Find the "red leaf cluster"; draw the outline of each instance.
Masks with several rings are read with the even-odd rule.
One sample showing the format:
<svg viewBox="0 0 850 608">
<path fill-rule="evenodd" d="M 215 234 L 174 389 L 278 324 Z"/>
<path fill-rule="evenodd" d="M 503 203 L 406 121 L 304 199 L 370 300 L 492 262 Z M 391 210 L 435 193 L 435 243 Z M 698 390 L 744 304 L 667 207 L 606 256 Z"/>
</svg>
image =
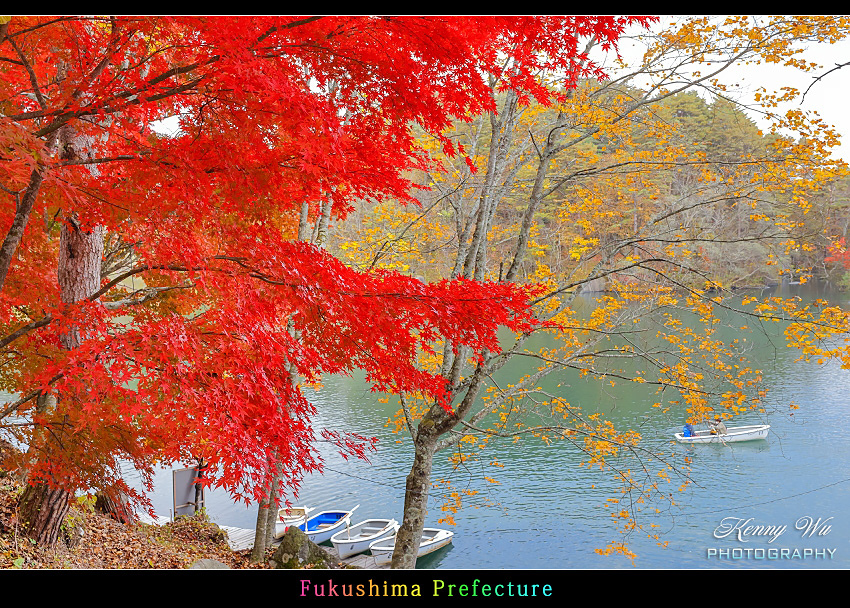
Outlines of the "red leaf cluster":
<svg viewBox="0 0 850 608">
<path fill-rule="evenodd" d="M 378 391 L 424 391 L 448 405 L 444 378 L 416 369 L 415 354 L 438 339 L 498 351 L 497 328 L 528 331 L 534 324 L 526 288 L 460 280 L 429 285 L 397 273 L 353 271 L 319 248 L 295 240 L 299 212 L 306 203 L 314 219 L 322 202 L 332 200 L 334 217 L 344 217 L 361 199 L 391 197 L 412 202 L 410 172 L 429 161 L 413 142 L 413 123 L 438 136 L 456 119 L 495 109 L 484 75 L 499 77 L 503 86 L 547 102 L 551 93 L 535 79 L 541 68 L 561 70 L 567 86 L 599 70 L 581 56 L 580 44 L 591 35 L 612 46 L 628 23 L 649 20 L 611 17 L 13 17 L 0 44 L 0 185 L 7 200 L 0 208 L 0 225 L 10 226 L 36 176 L 42 179 L 28 225 L 0 294 L 0 319 L 8 338 L 3 385 L 26 397 L 39 388 L 59 395 L 58 409 L 45 418 L 34 412 L 34 398 L 20 404 L 15 413 L 33 422 L 32 431 L 64 429 L 62 450 L 41 461 L 33 472 L 73 488 L 97 486 L 117 478 L 116 457 L 128 458 L 144 471 L 157 460 L 204 458 L 216 483 L 251 501 L 263 490 L 272 460 L 284 462 L 286 483 L 295 489 L 302 474 L 321 467 L 311 420 L 315 410 L 291 379 L 363 369 Z M 85 228 L 100 224 L 133 254 L 128 263 L 103 279 L 103 290 L 73 307 L 60 303 L 56 285 L 57 221 L 73 212 Z M 80 144 L 73 157 L 56 153 L 56 133 L 69 127 Z M 370 443 L 330 431 L 327 437 L 357 457 Z M 70 327 L 82 328 L 85 339 L 78 349 L 62 351 L 58 337 Z M 166 118 L 176 130 L 166 135 L 159 126 Z M 517 61 L 501 64 L 508 48 Z"/>
</svg>

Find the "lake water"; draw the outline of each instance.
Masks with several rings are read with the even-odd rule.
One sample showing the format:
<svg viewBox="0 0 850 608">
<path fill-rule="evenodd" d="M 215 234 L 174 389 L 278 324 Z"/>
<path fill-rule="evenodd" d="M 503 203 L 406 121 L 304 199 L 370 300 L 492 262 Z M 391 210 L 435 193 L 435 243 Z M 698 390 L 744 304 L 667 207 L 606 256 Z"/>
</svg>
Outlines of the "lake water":
<svg viewBox="0 0 850 608">
<path fill-rule="evenodd" d="M 606 388 L 574 376 L 552 377 L 548 382 L 584 408 L 601 411 L 618 426 L 639 426 L 647 446 L 664 451 L 677 466 L 689 458 L 696 487 L 680 493 L 676 481 L 669 486 L 677 505 L 654 516 L 641 514 L 641 524 L 655 523 L 666 548 L 638 531 L 628 540 L 637 557 L 633 562 L 619 556 L 601 556 L 594 551 L 619 538 L 605 500 L 615 495 L 610 477 L 580 466 L 583 457 L 567 444 L 544 445 L 530 438 L 517 445 L 491 443 L 481 460 L 453 469 L 442 455 L 438 455 L 433 478 L 451 478 L 455 488 L 479 490 L 455 516 L 453 545 L 420 560 L 417 567 L 446 569 L 699 568 L 763 569 L 780 568 L 849 568 L 850 560 L 850 515 L 845 508 L 850 498 L 850 445 L 844 432 L 850 421 L 850 372 L 831 362 L 821 365 L 794 362 L 798 353 L 756 331 L 741 333 L 754 343 L 753 354 L 770 390 L 766 401 L 774 414 L 746 414 L 739 423 L 769 422 L 772 426 L 768 440 L 740 444 L 684 446 L 671 442 L 683 421 L 681 414 L 662 416 L 649 406 L 652 394 L 631 383 Z M 295 503 L 330 510 L 360 505 L 353 521 L 373 517 L 401 517 L 405 478 L 411 462 L 410 442 L 390 431 L 385 422 L 398 409 L 393 399 L 383 404 L 361 379 L 333 377 L 313 397 L 319 411 L 315 426 L 354 431 L 379 438 L 378 450 L 368 462 L 346 461 L 332 452 L 326 454 L 325 474 L 308 477 Z M 208 509 L 212 520 L 223 525 L 254 528 L 257 508 L 234 503 L 225 492 L 209 492 Z M 169 515 L 172 504 L 171 471 L 160 472 L 152 499 L 158 515 Z M 433 491 L 427 525 L 439 527 L 441 498 Z M 495 457 L 504 467 L 496 469 L 487 465 Z M 788 403 L 800 405 L 791 415 Z"/>
</svg>

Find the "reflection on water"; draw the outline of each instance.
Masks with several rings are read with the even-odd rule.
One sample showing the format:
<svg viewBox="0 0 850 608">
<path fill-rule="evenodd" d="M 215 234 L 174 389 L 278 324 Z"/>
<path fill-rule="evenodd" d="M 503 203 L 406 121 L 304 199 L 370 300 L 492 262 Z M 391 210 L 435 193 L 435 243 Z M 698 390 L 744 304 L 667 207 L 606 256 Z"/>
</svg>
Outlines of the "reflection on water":
<svg viewBox="0 0 850 608">
<path fill-rule="evenodd" d="M 741 444 L 681 446 L 671 440 L 683 421 L 679 414 L 659 415 L 650 406 L 653 392 L 641 386 L 602 387 L 594 382 L 566 376 L 551 377 L 546 388 L 568 394 L 570 401 L 587 409 L 601 411 L 617 425 L 640 428 L 645 442 L 681 467 L 689 459 L 694 487 L 679 493 L 679 479 L 668 484 L 673 504 L 659 513 L 646 509 L 639 522 L 662 534 L 660 541 L 637 532 L 629 538 L 638 568 L 850 568 L 850 519 L 845 507 L 850 497 L 850 446 L 842 435 L 850 417 L 850 373 L 832 362 L 822 365 L 793 363 L 797 354 L 758 330 L 740 334 L 750 339 L 769 390 L 768 402 L 776 411 L 767 420 L 772 426 L 768 441 Z M 419 568 L 632 568 L 628 559 L 601 556 L 595 551 L 618 538 L 610 515 L 615 486 L 610 478 L 581 466 L 582 454 L 566 444 L 542 445 L 538 440 L 524 439 L 517 445 L 491 443 L 481 458 L 454 469 L 442 458 L 435 465 L 434 479 L 451 477 L 455 488 L 476 490 L 457 514 L 453 546 L 420 560 Z M 312 396 L 319 409 L 316 425 L 379 437 L 379 447 L 369 463 L 346 461 L 332 452 L 327 453 L 325 474 L 309 476 L 294 503 L 324 508 L 348 508 L 360 503 L 355 519 L 374 517 L 402 517 L 404 479 L 411 463 L 411 447 L 383 425 L 397 408 L 393 400 L 382 404 L 359 378 L 328 378 L 323 388 Z M 211 519 L 221 524 L 249 528 L 254 526 L 257 509 L 233 503 L 225 493 L 216 490 L 207 497 Z M 168 515 L 171 507 L 171 472 L 164 469 L 157 478 L 153 503 L 159 515 Z M 785 526 L 785 532 L 773 541 L 743 533 L 747 526 Z M 739 520 L 741 538 L 715 537 L 722 521 Z M 795 528 L 806 516 L 829 522 L 817 534 Z M 426 525 L 439 527 L 441 501 L 434 491 Z M 534 362 L 518 361 L 506 373 L 517 373 L 520 365 L 532 369 Z M 740 423 L 755 423 L 765 417 L 749 413 Z M 504 466 L 495 469 L 489 463 L 495 460 Z M 793 402 L 800 407 L 792 412 L 787 406 Z M 838 549 L 828 559 L 826 549 Z"/>
</svg>

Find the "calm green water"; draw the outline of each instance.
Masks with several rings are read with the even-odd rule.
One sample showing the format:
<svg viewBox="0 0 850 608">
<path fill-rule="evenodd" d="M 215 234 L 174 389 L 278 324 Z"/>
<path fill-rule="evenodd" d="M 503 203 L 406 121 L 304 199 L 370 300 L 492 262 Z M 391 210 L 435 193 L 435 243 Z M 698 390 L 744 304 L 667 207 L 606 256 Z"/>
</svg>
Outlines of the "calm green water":
<svg viewBox="0 0 850 608">
<path fill-rule="evenodd" d="M 768 441 L 726 445 L 681 446 L 672 442 L 672 434 L 680 430 L 684 418 L 678 413 L 664 416 L 647 406 L 657 399 L 651 391 L 629 382 L 610 387 L 565 374 L 549 378 L 544 384 L 589 411 L 600 410 L 619 427 L 639 428 L 647 446 L 666 453 L 672 463 L 680 465 L 689 457 L 696 486 L 681 494 L 676 481 L 668 486 L 676 505 L 655 516 L 641 515 L 641 524 L 655 523 L 667 547 L 637 531 L 629 540 L 637 568 L 850 568 L 850 516 L 845 507 L 850 497 L 850 446 L 843 431 L 850 421 L 850 372 L 831 362 L 823 365 L 794 363 L 797 353 L 757 329 L 739 334 L 753 345 L 751 356 L 764 373 L 771 415 L 749 414 L 740 423 L 769 422 L 772 426 Z M 545 445 L 529 438 L 516 445 L 490 444 L 481 461 L 468 462 L 455 470 L 439 456 L 434 477 L 451 477 L 456 488 L 479 490 L 455 516 L 453 545 L 419 561 L 419 568 L 494 569 L 633 568 L 632 563 L 622 557 L 598 555 L 595 550 L 618 538 L 606 501 L 616 489 L 610 477 L 580 466 L 582 455 L 566 444 Z M 402 517 L 404 479 L 411 463 L 410 445 L 384 425 L 397 408 L 393 400 L 382 404 L 359 378 L 328 378 L 323 389 L 313 396 L 320 413 L 315 425 L 379 437 L 379 447 L 369 463 L 346 461 L 330 451 L 326 456 L 326 473 L 307 478 L 296 503 L 324 509 L 359 507 L 353 520 L 375 517 Z M 233 503 L 224 492 L 212 492 L 208 497 L 210 516 L 219 524 L 249 528 L 255 525 L 256 509 Z M 168 515 L 171 508 L 171 472 L 162 471 L 152 500 L 159 515 Z M 437 526 L 441 501 L 434 491 L 428 525 Z M 501 378 L 534 366 L 527 358 L 501 373 Z M 782 533 L 775 537 L 744 533 L 747 525 Z M 817 533 L 806 534 L 807 517 L 822 524 Z M 494 458 L 505 466 L 497 469 L 487 465 Z M 791 401 L 801 407 L 788 416 Z M 498 485 L 485 480 L 485 475 L 497 479 Z M 730 329 L 723 338 L 737 337 Z"/>
</svg>

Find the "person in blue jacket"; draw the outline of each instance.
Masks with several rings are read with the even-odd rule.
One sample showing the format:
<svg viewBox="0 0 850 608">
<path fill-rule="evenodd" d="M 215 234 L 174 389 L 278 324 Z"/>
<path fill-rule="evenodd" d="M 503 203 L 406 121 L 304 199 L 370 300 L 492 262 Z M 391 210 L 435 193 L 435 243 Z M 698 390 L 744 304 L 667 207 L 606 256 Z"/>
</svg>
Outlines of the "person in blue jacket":
<svg viewBox="0 0 850 608">
<path fill-rule="evenodd" d="M 686 437 L 691 437 L 696 436 L 696 434 L 691 424 L 690 423 L 686 423 L 683 428 L 683 436 Z"/>
</svg>

